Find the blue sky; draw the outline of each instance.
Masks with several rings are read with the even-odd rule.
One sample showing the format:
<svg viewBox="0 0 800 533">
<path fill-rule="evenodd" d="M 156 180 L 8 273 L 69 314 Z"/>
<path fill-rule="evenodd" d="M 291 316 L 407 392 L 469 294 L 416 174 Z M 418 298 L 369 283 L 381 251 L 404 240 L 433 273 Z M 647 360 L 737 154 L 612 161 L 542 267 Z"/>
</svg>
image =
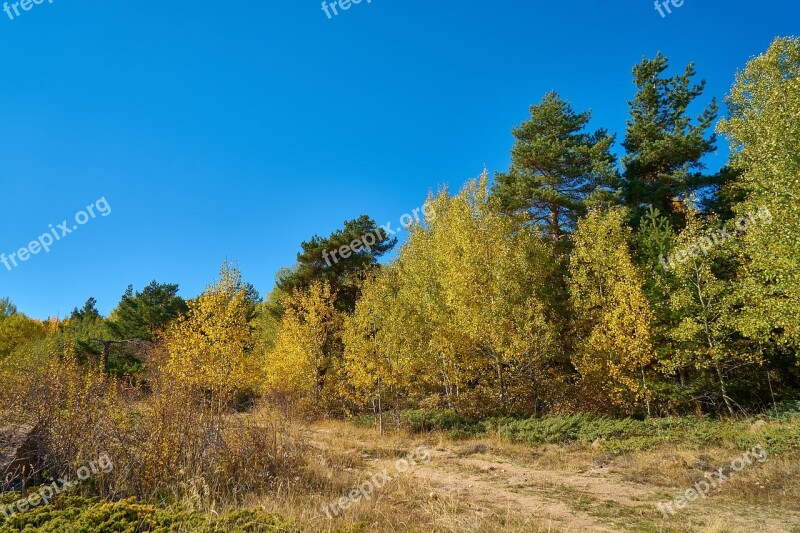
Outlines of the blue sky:
<svg viewBox="0 0 800 533">
<path fill-rule="evenodd" d="M 327 234 L 364 212 L 383 225 L 422 205 L 428 191 L 446 183 L 455 189 L 486 167 L 493 173 L 508 168 L 512 127 L 526 118 L 528 107 L 554 88 L 579 110 L 593 109 L 594 125 L 622 134 L 633 89 L 630 70 L 643 57 L 663 50 L 676 70 L 694 59 L 699 75 L 708 80 L 707 96 L 722 97 L 748 59 L 766 49 L 775 36 L 800 34 L 800 8 L 795 0 L 709 2 L 690 0 L 663 19 L 649 0 L 512 1 L 432 0 L 367 0 L 328 20 L 318 0 L 190 2 L 46 0 L 12 19 L 0 11 L 0 142 L 2 199 L 0 253 L 11 254 L 103 196 L 112 209 L 108 217 L 97 217 L 11 271 L 0 265 L 0 296 L 8 294 L 23 312 L 39 318 L 66 314 L 93 295 L 105 314 L 113 308 L 129 283 L 140 289 L 152 280 L 179 283 L 183 297 L 194 297 L 212 280 L 225 257 L 238 261 L 245 278 L 267 294 L 280 267 L 293 264 L 300 243 L 315 233 Z M 722 143 L 719 155 L 707 161 L 713 168 L 725 160 L 726 150 Z"/>
</svg>

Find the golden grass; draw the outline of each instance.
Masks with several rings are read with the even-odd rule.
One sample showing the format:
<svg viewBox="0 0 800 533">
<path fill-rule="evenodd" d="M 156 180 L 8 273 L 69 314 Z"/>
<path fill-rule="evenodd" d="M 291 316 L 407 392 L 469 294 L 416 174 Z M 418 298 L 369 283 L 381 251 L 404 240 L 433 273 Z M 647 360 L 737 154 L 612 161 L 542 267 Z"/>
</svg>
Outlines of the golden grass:
<svg viewBox="0 0 800 533">
<path fill-rule="evenodd" d="M 252 504 L 279 515 L 296 518 L 303 530 L 329 532 L 366 531 L 440 531 L 445 532 L 520 531 L 576 531 L 569 520 L 581 517 L 586 525 L 595 520 L 595 530 L 654 531 L 747 531 L 747 524 L 768 524 L 774 531 L 793 531 L 791 523 L 800 517 L 800 462 L 797 454 L 770 456 L 764 464 L 754 464 L 725 482 L 707 500 L 695 502 L 678 516 L 665 520 L 654 506 L 691 487 L 708 468 L 727 465 L 742 452 L 728 449 L 666 446 L 654 450 L 613 455 L 582 445 L 547 445 L 536 447 L 510 443 L 494 435 L 458 442 L 440 434 L 413 435 L 401 430 L 380 435 L 375 431 L 345 422 L 327 421 L 295 427 L 308 443 L 308 454 L 302 482 L 285 491 L 252 500 Z M 441 473 L 444 479 L 478 480 L 501 493 L 530 494 L 555 507 L 566 503 L 574 517 L 546 509 L 518 509 L 506 503 L 476 499 L 474 486 L 447 486 L 410 472 L 379 488 L 370 500 L 357 502 L 333 520 L 326 517 L 320 506 L 336 501 L 378 469 L 391 469 L 393 460 L 423 443 L 437 456 L 424 468 Z M 553 481 L 515 484 L 504 477 L 512 478 L 515 469 L 542 473 Z M 596 471 L 598 486 L 592 490 L 580 490 L 581 482 Z M 496 465 L 495 471 L 484 467 L 484 462 Z"/>
</svg>

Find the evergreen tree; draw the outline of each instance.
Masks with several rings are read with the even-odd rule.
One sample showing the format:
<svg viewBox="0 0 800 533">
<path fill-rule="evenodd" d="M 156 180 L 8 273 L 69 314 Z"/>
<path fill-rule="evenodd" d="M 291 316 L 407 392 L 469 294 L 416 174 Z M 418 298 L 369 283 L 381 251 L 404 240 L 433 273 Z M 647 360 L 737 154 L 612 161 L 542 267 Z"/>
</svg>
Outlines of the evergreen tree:
<svg viewBox="0 0 800 533">
<path fill-rule="evenodd" d="M 127 340 L 140 340 L 153 341 L 156 333 L 162 331 L 174 320 L 188 309 L 185 301 L 178 294 L 178 284 L 160 284 L 153 280 L 143 291 L 134 293 L 132 286 L 128 287 L 120 302 L 109 318 L 109 327 L 116 338 Z"/>
<path fill-rule="evenodd" d="M 108 326 L 106 321 L 96 308 L 96 298 L 90 297 L 81 309 L 75 307 L 61 331 L 63 346 L 63 354 L 74 353 L 80 362 L 84 363 L 94 360 L 105 366 L 107 353 L 101 341 L 108 338 L 109 334 Z"/>
<path fill-rule="evenodd" d="M 677 227 L 682 227 L 683 222 L 681 201 L 689 195 L 718 183 L 722 175 L 704 175 L 703 157 L 715 150 L 715 136 L 707 134 L 717 116 L 718 107 L 715 100 L 693 121 L 688 114 L 688 107 L 704 93 L 705 81 L 692 85 L 692 78 L 696 75 L 693 64 L 688 65 L 683 74 L 667 78 L 668 59 L 659 53 L 653 60 L 645 58 L 632 70 L 637 93 L 629 104 L 631 117 L 628 121 L 626 134 L 623 146 L 627 153 L 623 160 L 623 189 L 625 202 L 637 222 L 651 205 L 670 218 Z"/>
<path fill-rule="evenodd" d="M 17 314 L 17 309 L 15 305 L 11 301 L 8 297 L 0 298 L 0 322 L 4 319 L 12 316 Z"/>
<path fill-rule="evenodd" d="M 615 156 L 610 152 L 615 138 L 602 129 L 592 133 L 586 132 L 592 112 L 575 113 L 569 102 L 564 101 L 557 93 L 553 92 L 545 96 L 540 103 L 530 108 L 530 119 L 513 129 L 515 143 L 512 152 L 512 163 L 508 174 L 497 174 L 493 194 L 505 212 L 527 212 L 532 219 L 544 228 L 556 243 L 574 227 L 576 221 L 592 203 L 611 200 L 611 190 L 616 184 Z"/>
<path fill-rule="evenodd" d="M 315 235 L 312 239 L 301 244 L 302 251 L 298 254 L 296 266 L 292 269 L 283 270 L 276 285 L 283 291 L 289 293 L 297 289 L 307 289 L 314 282 L 328 283 L 335 295 L 337 308 L 344 311 L 352 312 L 360 292 L 359 288 L 367 273 L 375 268 L 379 258 L 394 247 L 397 240 L 391 237 L 368 216 L 363 215 L 357 219 L 345 221 L 343 228 L 324 238 Z"/>
</svg>

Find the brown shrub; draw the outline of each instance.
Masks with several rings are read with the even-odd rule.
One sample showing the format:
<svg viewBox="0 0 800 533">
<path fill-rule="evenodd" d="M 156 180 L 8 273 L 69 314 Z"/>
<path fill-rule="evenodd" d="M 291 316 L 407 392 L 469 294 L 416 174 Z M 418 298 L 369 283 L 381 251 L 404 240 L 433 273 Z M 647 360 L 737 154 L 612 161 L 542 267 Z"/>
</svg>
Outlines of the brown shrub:
<svg viewBox="0 0 800 533">
<path fill-rule="evenodd" d="M 164 497 L 182 501 L 202 510 L 214 508 L 222 502 L 241 500 L 246 494 L 266 492 L 289 479 L 302 461 L 303 448 L 280 417 L 263 409 L 245 416 L 235 414 L 232 403 L 212 401 L 164 377 L 156 365 L 148 377 L 149 395 L 134 392 L 96 370 L 81 366 L 71 357 L 60 360 L 54 358 L 28 376 L 11 384 L 14 392 L 0 397 L 0 408 L 7 423 L 37 427 L 36 466 L 22 482 L 28 485 L 67 475 L 74 480 L 77 469 L 107 453 L 115 466 L 112 472 L 94 476 L 85 488 L 106 497 L 136 496 L 142 498 Z"/>
</svg>

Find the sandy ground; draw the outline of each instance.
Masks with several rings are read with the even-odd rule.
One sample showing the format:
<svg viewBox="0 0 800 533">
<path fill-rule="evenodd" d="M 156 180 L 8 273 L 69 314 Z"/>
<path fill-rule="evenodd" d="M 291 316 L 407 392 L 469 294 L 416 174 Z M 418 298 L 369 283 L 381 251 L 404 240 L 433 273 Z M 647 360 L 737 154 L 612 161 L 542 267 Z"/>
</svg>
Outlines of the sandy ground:
<svg viewBox="0 0 800 533">
<path fill-rule="evenodd" d="M 517 517 L 517 526 L 497 524 L 497 530 L 587 532 L 626 531 L 781 532 L 800 533 L 800 511 L 745 503 L 724 492 L 694 502 L 675 516 L 665 519 L 655 505 L 688 488 L 679 486 L 667 487 L 626 480 L 623 472 L 597 461 L 579 465 L 567 460 L 560 468 L 544 468 L 536 465 L 535 454 L 508 453 L 500 446 L 439 440 L 429 447 L 430 461 L 418 465 L 401 475 L 414 485 L 425 500 L 455 500 L 464 520 L 464 524 L 479 523 L 469 519 L 481 516 Z M 418 443 L 387 442 L 376 436 L 374 440 L 364 435 L 321 426 L 309 429 L 307 435 L 311 446 L 320 449 L 336 448 L 359 456 L 365 463 L 361 468 L 365 474 L 383 470 L 393 472 L 395 459 L 403 449 L 413 449 Z M 450 524 L 441 527 L 442 532 L 455 529 Z"/>
</svg>

